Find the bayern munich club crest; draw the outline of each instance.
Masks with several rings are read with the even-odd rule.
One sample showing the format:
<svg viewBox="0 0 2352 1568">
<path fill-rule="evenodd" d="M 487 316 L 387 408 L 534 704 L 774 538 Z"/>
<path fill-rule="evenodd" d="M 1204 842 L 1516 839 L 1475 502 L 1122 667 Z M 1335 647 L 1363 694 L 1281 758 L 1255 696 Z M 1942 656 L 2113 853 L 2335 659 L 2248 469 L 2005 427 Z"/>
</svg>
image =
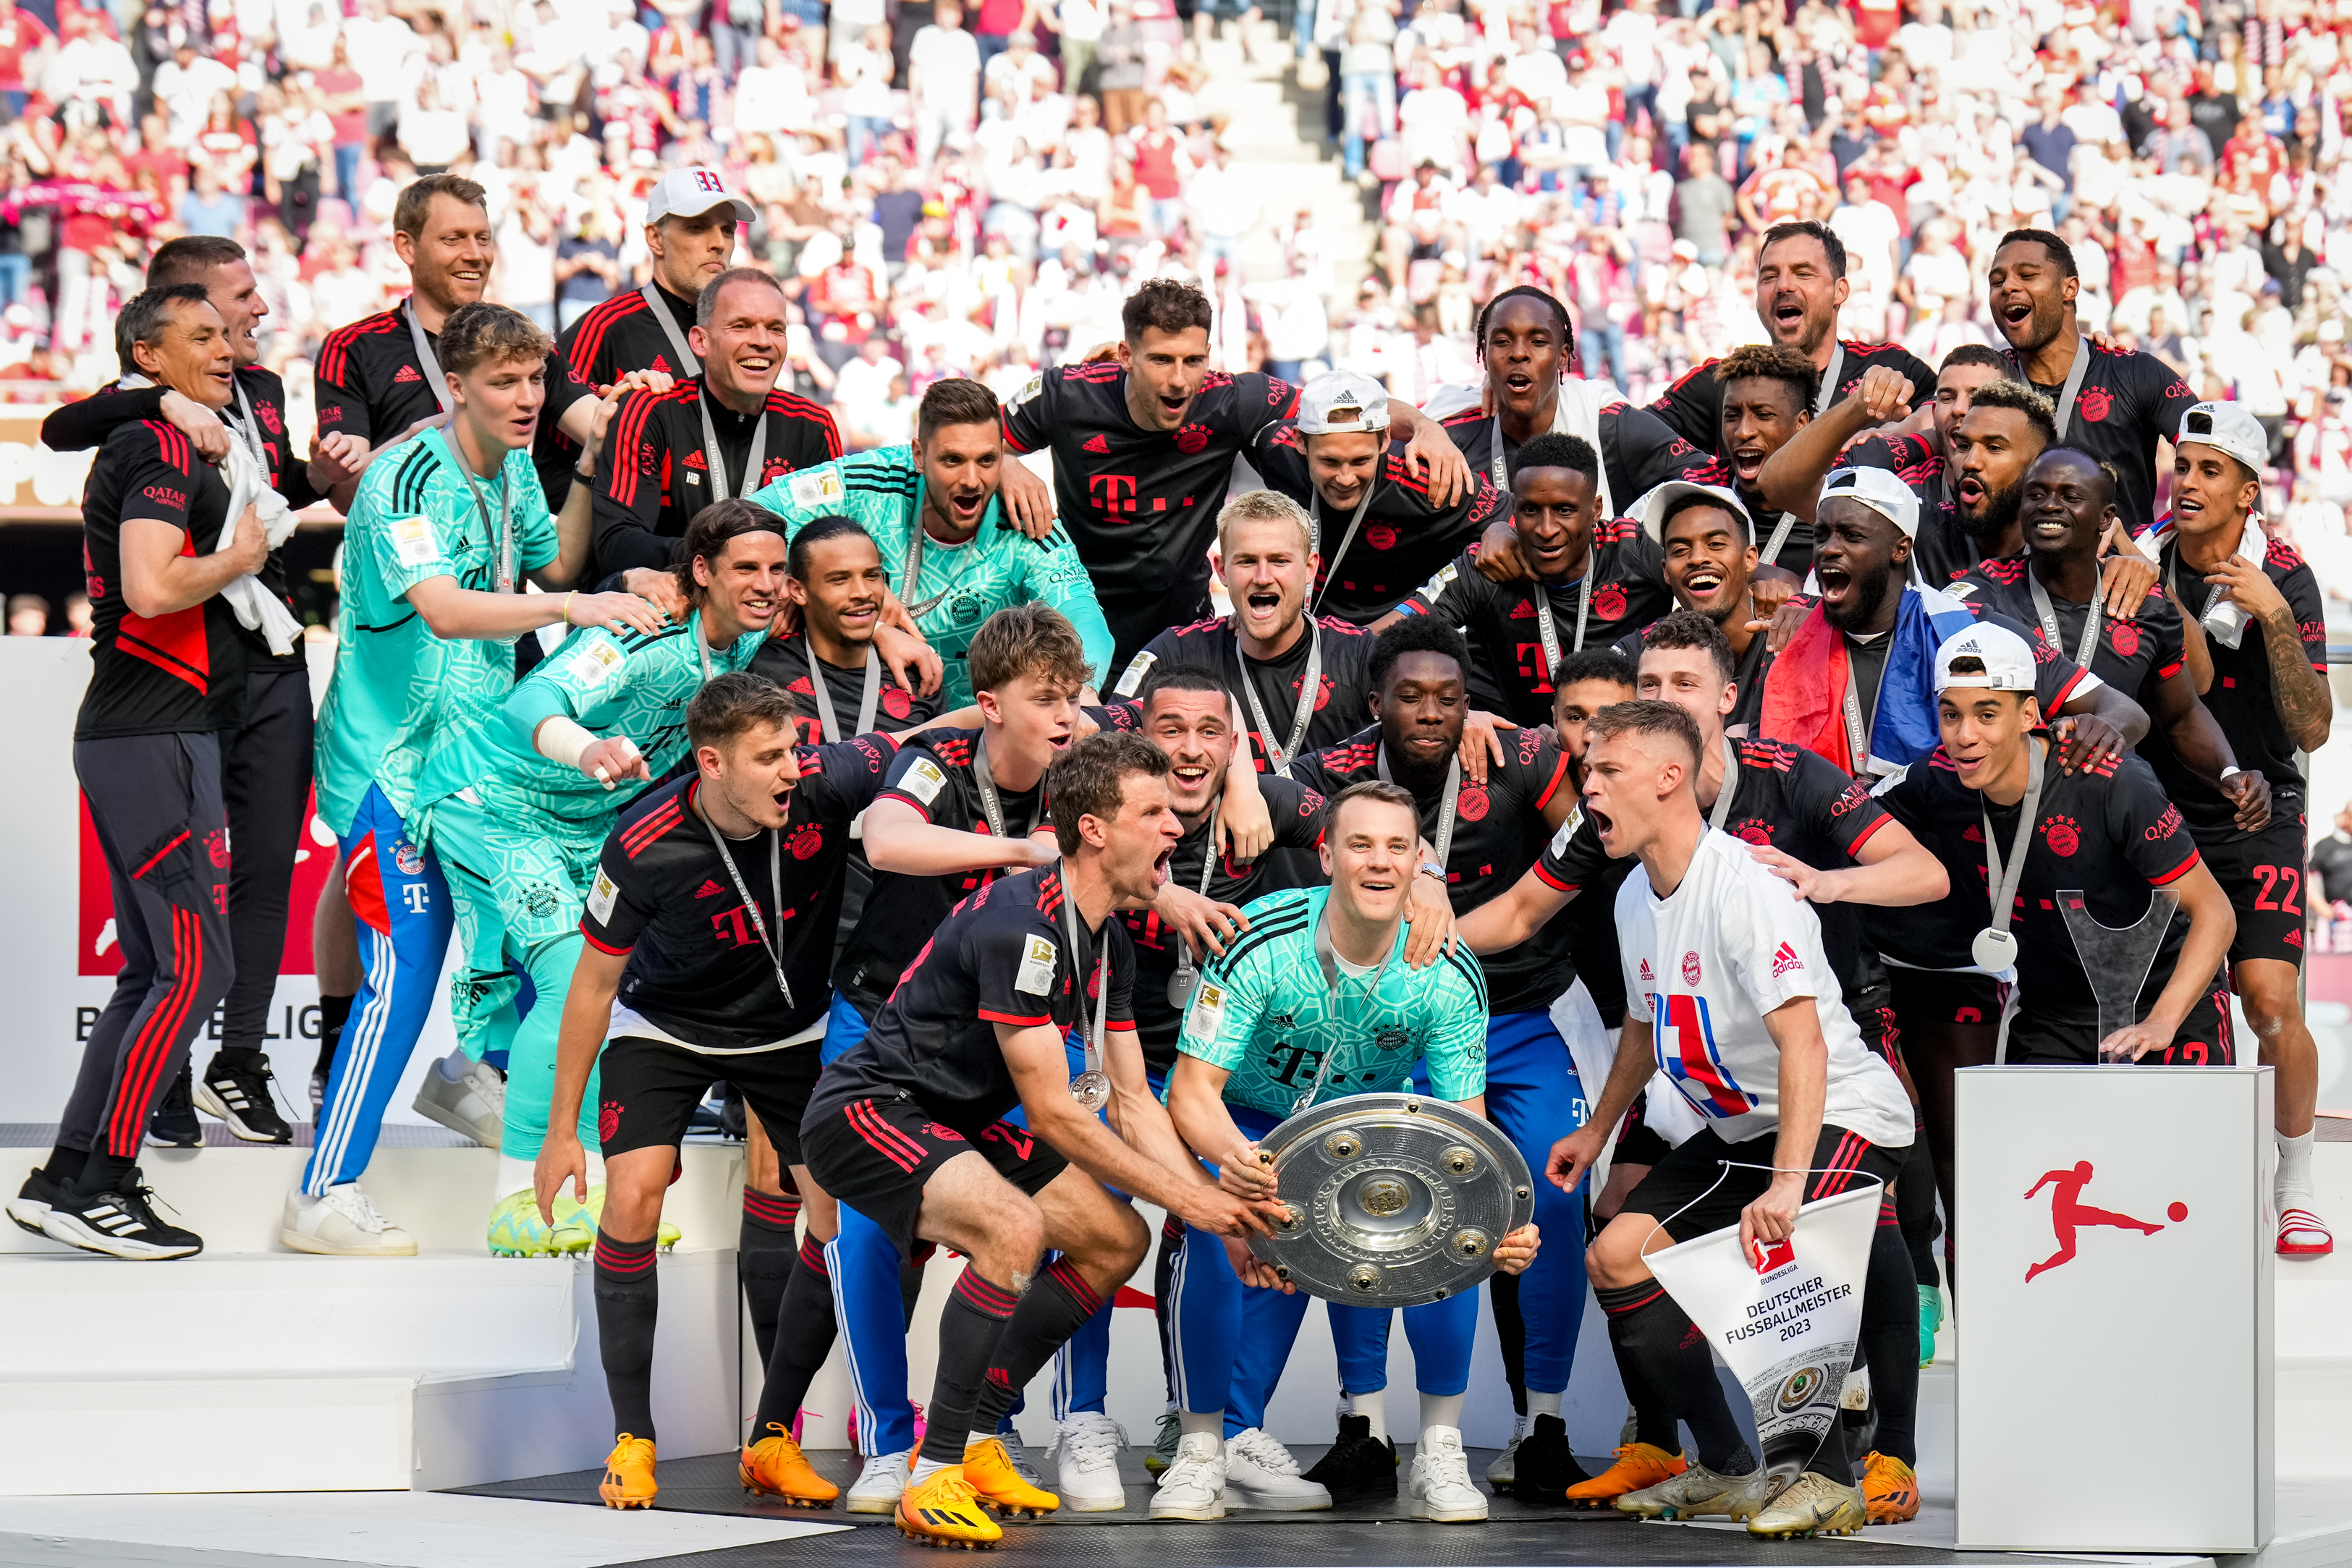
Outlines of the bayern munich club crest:
<svg viewBox="0 0 2352 1568">
<path fill-rule="evenodd" d="M 816 826 L 810 824 L 801 828 L 791 840 L 791 852 L 796 860 L 805 861 L 819 853 L 823 844 L 823 833 Z"/>
<path fill-rule="evenodd" d="M 2052 852 L 2062 857 L 2071 857 L 2078 849 L 2080 841 L 2078 826 L 2071 818 L 2056 817 L 2043 822 L 2042 830 L 2045 841 Z"/>
<path fill-rule="evenodd" d="M 2095 423 L 2104 422 L 2111 411 L 2113 396 L 2107 389 L 2093 387 L 2083 389 L 2078 394 L 2076 406 L 2086 421 Z"/>
<path fill-rule="evenodd" d="M 412 876 L 422 874 L 425 862 L 421 852 L 414 845 L 404 841 L 395 844 L 394 857 L 396 867 L 404 875 Z"/>
<path fill-rule="evenodd" d="M 1603 621 L 1615 621 L 1622 618 L 1627 612 L 1628 602 L 1622 589 L 1617 584 L 1612 583 L 1604 586 L 1594 593 L 1591 603 L 1592 613 Z"/>
<path fill-rule="evenodd" d="M 2111 646 L 2117 656 L 2128 658 L 2136 654 L 2140 645 L 2140 632 L 2137 626 L 2128 622 L 2115 622 L 2110 625 L 2109 632 Z"/>
<path fill-rule="evenodd" d="M 1696 988 L 1702 982 L 1702 970 L 1699 957 L 1694 949 L 1685 952 L 1681 960 L 1681 976 L 1685 985 Z"/>
<path fill-rule="evenodd" d="M 1489 809 L 1488 792 L 1482 787 L 1475 785 L 1465 785 L 1458 796 L 1457 815 L 1465 821 L 1476 821 L 1485 818 Z"/>
</svg>

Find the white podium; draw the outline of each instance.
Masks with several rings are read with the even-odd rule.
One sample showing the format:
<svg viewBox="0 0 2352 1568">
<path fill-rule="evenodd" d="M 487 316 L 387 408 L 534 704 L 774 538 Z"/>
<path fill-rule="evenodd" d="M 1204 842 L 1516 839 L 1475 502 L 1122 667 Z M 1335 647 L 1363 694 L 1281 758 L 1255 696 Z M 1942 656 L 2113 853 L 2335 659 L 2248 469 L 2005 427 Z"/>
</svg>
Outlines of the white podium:
<svg viewBox="0 0 2352 1568">
<path fill-rule="evenodd" d="M 2270 1542 L 2273 1521 L 2273 1235 L 2268 1176 L 2274 1084 L 2270 1068 L 2166 1069 L 2114 1067 L 1980 1067 L 1958 1073 L 1956 1212 L 1962 1342 L 1957 1372 L 1957 1542 L 1962 1550 L 2250 1553 Z"/>
</svg>

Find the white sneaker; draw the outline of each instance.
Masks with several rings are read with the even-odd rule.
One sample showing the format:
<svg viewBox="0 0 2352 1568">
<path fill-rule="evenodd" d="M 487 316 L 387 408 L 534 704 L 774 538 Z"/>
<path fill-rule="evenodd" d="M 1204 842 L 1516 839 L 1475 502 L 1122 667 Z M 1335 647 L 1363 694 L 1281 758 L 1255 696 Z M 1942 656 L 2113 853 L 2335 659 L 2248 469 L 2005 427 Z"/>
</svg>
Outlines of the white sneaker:
<svg viewBox="0 0 2352 1568">
<path fill-rule="evenodd" d="M 1059 1426 L 1051 1456 L 1058 1475 L 1055 1491 L 1062 1500 L 1064 1508 L 1073 1511 L 1109 1511 L 1124 1509 L 1127 1500 L 1118 1469 L 1118 1457 L 1129 1440 L 1123 1427 L 1100 1412 L 1076 1412 Z"/>
<path fill-rule="evenodd" d="M 1148 1511 L 1152 1520 L 1220 1521 L 1226 1513 L 1226 1447 L 1214 1433 L 1192 1433 L 1181 1437 L 1174 1460 L 1160 1475 Z"/>
<path fill-rule="evenodd" d="M 1311 1511 L 1331 1509 L 1332 1498 L 1325 1486 L 1304 1479 L 1297 1461 L 1284 1446 L 1259 1428 L 1247 1428 L 1226 1440 L 1224 1453 L 1226 1485 L 1234 1502 L 1241 1507 L 1278 1511 Z"/>
<path fill-rule="evenodd" d="M 468 1060 L 461 1075 L 454 1081 L 445 1076 L 438 1061 L 425 1073 L 412 1107 L 420 1114 L 490 1149 L 500 1145 L 506 1082 L 495 1069 L 484 1063 Z"/>
<path fill-rule="evenodd" d="M 297 1190 L 287 1195 L 279 1239 L 290 1250 L 331 1256 L 415 1256 L 418 1249 L 409 1233 L 387 1222 L 355 1182 L 331 1186 L 324 1196 L 310 1197 Z"/>
<path fill-rule="evenodd" d="M 913 1450 L 906 1450 L 868 1458 L 865 1462 L 860 1474 L 845 1494 L 845 1512 L 885 1515 L 893 1512 L 908 1482 L 913 1458 Z"/>
<path fill-rule="evenodd" d="M 1422 1433 L 1404 1492 L 1412 1518 L 1442 1522 L 1484 1521 L 1488 1516 L 1488 1498 L 1470 1481 L 1466 1454 L 1457 1427 L 1432 1426 Z"/>
<path fill-rule="evenodd" d="M 1517 1416 L 1512 1435 L 1507 1446 L 1487 1467 L 1485 1476 L 1490 1484 L 1499 1489 L 1514 1486 L 1516 1477 L 1516 1456 L 1521 1445 L 1532 1427 L 1532 1416 L 1522 1414 Z"/>
</svg>

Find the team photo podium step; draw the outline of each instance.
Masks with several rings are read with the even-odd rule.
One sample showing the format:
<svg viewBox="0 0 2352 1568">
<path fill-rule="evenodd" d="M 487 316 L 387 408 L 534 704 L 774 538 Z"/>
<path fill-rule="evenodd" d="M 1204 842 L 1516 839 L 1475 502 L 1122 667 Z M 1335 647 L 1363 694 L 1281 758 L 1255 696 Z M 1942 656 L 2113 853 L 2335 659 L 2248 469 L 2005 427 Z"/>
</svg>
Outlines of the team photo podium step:
<svg viewBox="0 0 2352 1568">
<path fill-rule="evenodd" d="M 0 1494 L 444 1489 L 598 1465 L 610 1445 L 611 1413 L 595 1350 L 592 1270 L 586 1259 L 512 1260 L 428 1254 L 411 1259 L 341 1260 L 262 1252 L 141 1265 L 65 1252 L 0 1257 L 0 1439 L 15 1460 L 0 1477 Z M 666 1455 L 727 1452 L 736 1444 L 740 1362 L 735 1252 L 730 1247 L 668 1255 L 658 1260 L 662 1309 L 656 1347 L 655 1412 Z"/>
</svg>

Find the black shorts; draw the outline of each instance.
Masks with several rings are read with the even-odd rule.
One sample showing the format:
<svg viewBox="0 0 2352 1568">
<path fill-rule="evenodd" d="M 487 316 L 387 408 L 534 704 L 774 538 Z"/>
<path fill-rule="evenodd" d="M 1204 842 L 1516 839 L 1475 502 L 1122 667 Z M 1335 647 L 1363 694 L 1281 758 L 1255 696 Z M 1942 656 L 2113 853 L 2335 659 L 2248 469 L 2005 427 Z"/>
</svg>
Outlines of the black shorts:
<svg viewBox="0 0 2352 1568">
<path fill-rule="evenodd" d="M 1025 1194 L 1034 1196 L 1069 1166 L 1065 1156 L 1024 1128 L 1001 1119 L 982 1129 L 976 1140 L 940 1122 L 909 1095 L 888 1098 L 861 1088 L 847 1096 L 833 1092 L 811 1104 L 802 1124 L 800 1142 L 809 1171 L 824 1191 L 883 1228 L 904 1258 L 912 1258 L 919 1243 L 915 1229 L 925 1184 L 938 1167 L 959 1154 L 976 1150 L 999 1174 Z"/>
<path fill-rule="evenodd" d="M 2217 979 L 2198 999 L 2170 1046 L 2140 1058 L 2137 1066 L 2233 1066 L 2234 1043 L 2230 1019 L 2229 996 Z M 2011 1023 L 2006 1059 L 2009 1065 L 2096 1064 L 2100 1033 L 2097 1024 L 2035 1019 L 2022 1010 Z"/>
<path fill-rule="evenodd" d="M 619 1037 L 607 1043 L 599 1060 L 599 1133 L 606 1158 L 643 1147 L 678 1145 L 695 1110 L 714 1082 L 729 1082 L 740 1090 L 747 1106 L 758 1116 L 783 1166 L 802 1164 L 800 1132 L 803 1116 L 822 1067 L 816 1042 L 740 1054 L 704 1054 L 669 1042 L 639 1037 Z"/>
<path fill-rule="evenodd" d="M 1771 1179 L 1769 1168 L 1774 1159 L 1779 1133 L 1768 1133 L 1738 1144 L 1729 1144 L 1709 1126 L 1664 1155 L 1628 1197 L 1621 1212 L 1651 1216 L 1677 1243 L 1738 1224 L 1746 1207 L 1764 1193 Z M 1900 1170 L 1905 1150 L 1882 1147 L 1827 1123 L 1822 1127 L 1811 1165 L 1818 1173 L 1806 1185 L 1804 1202 L 1841 1196 L 1871 1176 L 1890 1189 Z M 1724 1161 L 1736 1162 L 1727 1173 L 1721 1168 Z"/>
<path fill-rule="evenodd" d="M 1654 1166 L 1670 1151 L 1671 1145 L 1647 1123 L 1647 1089 L 1638 1094 L 1620 1128 L 1612 1151 L 1612 1166 Z"/>
<path fill-rule="evenodd" d="M 1896 1022 L 1907 1028 L 1928 1029 L 1940 1025 L 1997 1028 L 2007 999 L 2009 985 L 1974 971 L 1939 971 L 1888 966 Z"/>
<path fill-rule="evenodd" d="M 2229 897 L 2237 916 L 2237 929 L 2227 956 L 2231 965 L 2246 959 L 2271 959 L 2301 966 L 2304 955 L 2306 903 L 2303 883 L 2307 847 L 2305 814 L 2298 809 L 2276 817 L 2258 834 L 2199 848 L 2208 865 Z"/>
</svg>

